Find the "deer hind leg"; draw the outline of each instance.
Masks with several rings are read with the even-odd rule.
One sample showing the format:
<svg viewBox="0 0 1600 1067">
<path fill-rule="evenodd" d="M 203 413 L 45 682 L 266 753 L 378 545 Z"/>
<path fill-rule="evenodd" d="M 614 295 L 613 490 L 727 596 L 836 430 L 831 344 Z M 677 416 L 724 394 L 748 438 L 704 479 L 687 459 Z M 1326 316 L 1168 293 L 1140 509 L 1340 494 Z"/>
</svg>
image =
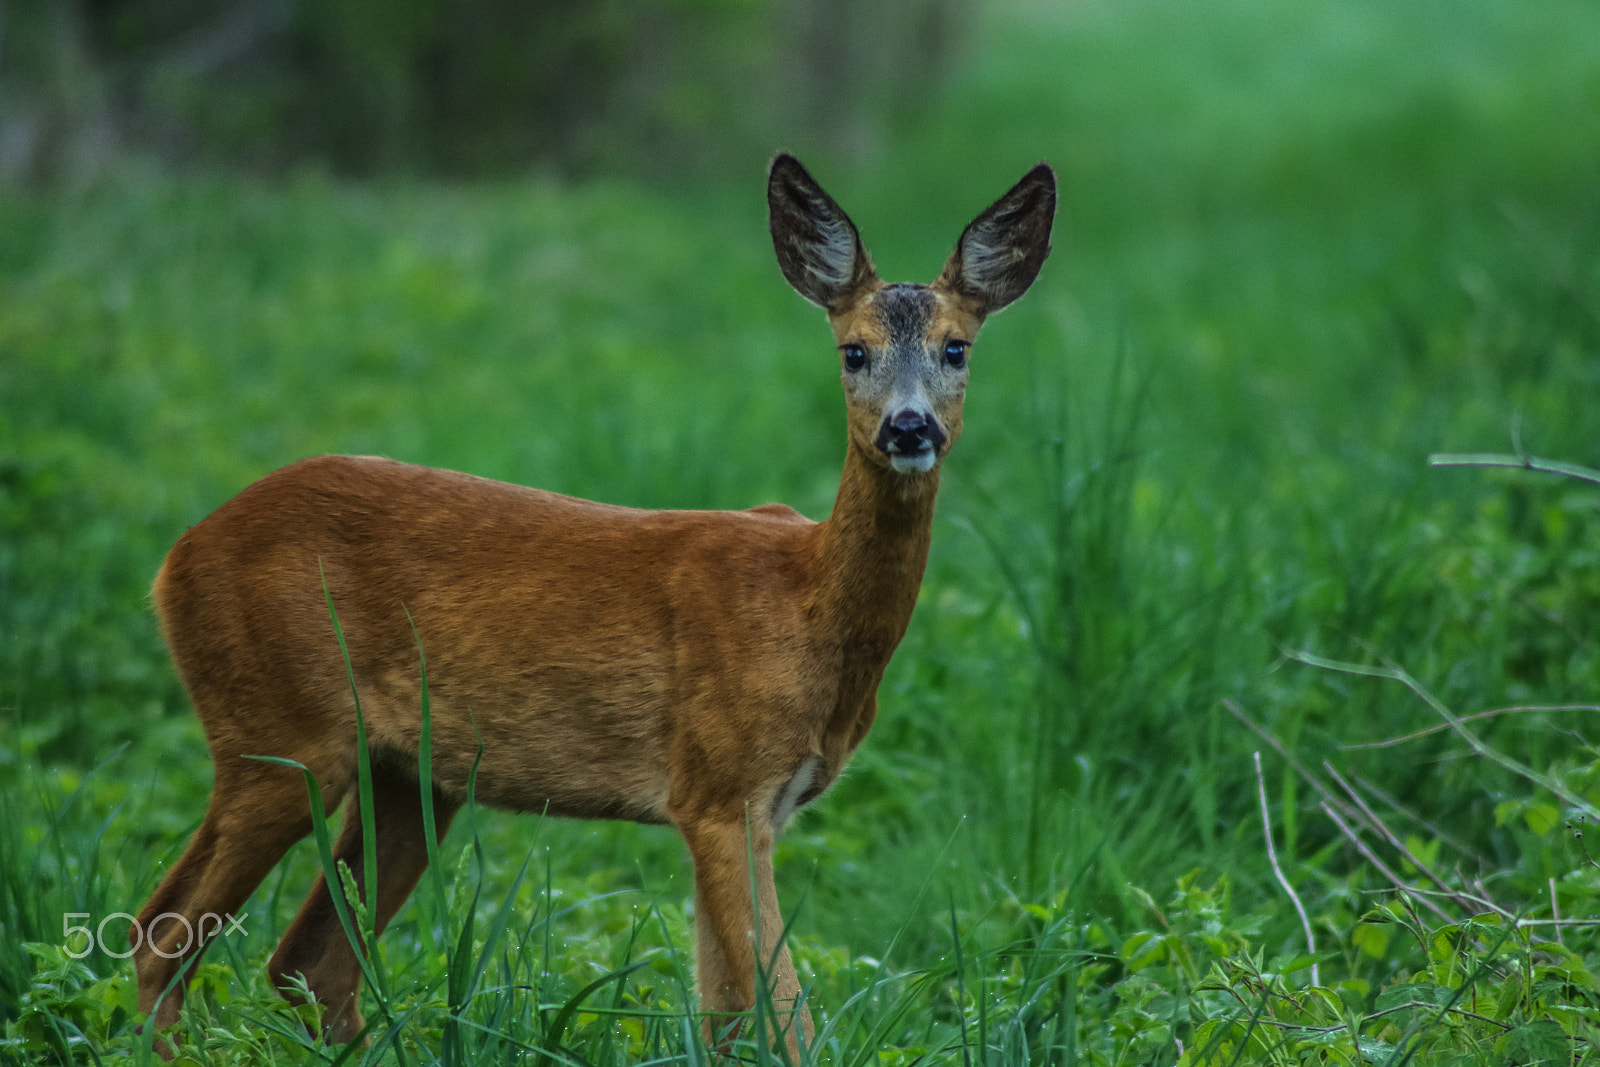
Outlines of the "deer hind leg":
<svg viewBox="0 0 1600 1067">
<path fill-rule="evenodd" d="M 799 1053 L 796 1021 L 809 1040 L 813 1032 L 811 1017 L 800 1005 L 800 987 L 789 952 L 782 940 L 783 926 L 774 884 L 772 858 L 773 835 L 770 830 L 747 826 L 741 821 L 679 824 L 694 863 L 697 941 L 696 967 L 707 1040 L 715 1041 L 740 1029 L 734 1016 L 756 1007 L 758 973 L 764 973 L 779 1028 L 792 1052 Z M 751 884 L 757 890 L 752 903 Z"/>
<path fill-rule="evenodd" d="M 303 778 L 282 768 L 218 760 L 218 775 L 207 814 L 184 852 L 141 911 L 136 921 L 144 936 L 134 954 L 141 1010 L 152 1015 L 158 1030 L 178 1022 L 187 978 L 211 935 L 217 934 L 287 851 L 311 829 L 310 812 Z M 186 974 L 174 982 L 181 969 Z"/>
<path fill-rule="evenodd" d="M 286 980 L 300 974 L 318 1003 L 327 1006 L 322 1025 L 328 1043 L 345 1043 L 355 1038 L 365 1026 L 358 1007 L 361 966 L 340 922 L 323 875 L 319 875 L 304 904 L 283 937 L 267 966 L 271 980 L 291 1001 L 296 998 L 286 987 Z M 373 786 L 377 898 L 374 916 L 380 934 L 408 897 L 427 865 L 428 857 L 418 780 L 414 777 L 374 765 Z M 364 830 L 354 786 L 347 798 L 344 824 L 333 850 L 334 860 L 346 862 L 365 900 Z M 441 840 L 461 803 L 434 789 L 433 798 L 437 836 Z"/>
</svg>

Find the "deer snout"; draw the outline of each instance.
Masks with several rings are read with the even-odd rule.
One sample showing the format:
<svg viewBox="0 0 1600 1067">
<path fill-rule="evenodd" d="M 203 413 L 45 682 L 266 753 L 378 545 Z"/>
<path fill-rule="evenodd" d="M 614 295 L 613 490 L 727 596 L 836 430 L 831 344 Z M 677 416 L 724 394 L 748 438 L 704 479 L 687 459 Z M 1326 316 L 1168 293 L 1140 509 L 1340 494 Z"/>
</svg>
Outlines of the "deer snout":
<svg viewBox="0 0 1600 1067">
<path fill-rule="evenodd" d="M 907 407 L 886 416 L 881 424 L 875 443 L 879 450 L 886 454 L 895 470 L 904 473 L 928 471 L 932 467 L 948 437 L 930 412 Z"/>
</svg>

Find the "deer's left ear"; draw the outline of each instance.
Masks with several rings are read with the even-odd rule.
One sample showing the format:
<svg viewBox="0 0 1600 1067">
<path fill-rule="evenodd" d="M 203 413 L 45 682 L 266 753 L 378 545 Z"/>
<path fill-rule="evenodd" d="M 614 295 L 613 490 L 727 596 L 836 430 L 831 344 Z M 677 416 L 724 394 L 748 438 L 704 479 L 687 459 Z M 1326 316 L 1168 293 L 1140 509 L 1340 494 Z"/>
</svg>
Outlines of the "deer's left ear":
<svg viewBox="0 0 1600 1067">
<path fill-rule="evenodd" d="M 1050 237 L 1056 205 L 1056 180 L 1052 169 L 1041 161 L 1012 188 L 965 228 L 956 248 L 936 283 L 977 304 L 979 315 L 987 315 L 1015 301 L 1031 286 L 1050 250 Z"/>
</svg>

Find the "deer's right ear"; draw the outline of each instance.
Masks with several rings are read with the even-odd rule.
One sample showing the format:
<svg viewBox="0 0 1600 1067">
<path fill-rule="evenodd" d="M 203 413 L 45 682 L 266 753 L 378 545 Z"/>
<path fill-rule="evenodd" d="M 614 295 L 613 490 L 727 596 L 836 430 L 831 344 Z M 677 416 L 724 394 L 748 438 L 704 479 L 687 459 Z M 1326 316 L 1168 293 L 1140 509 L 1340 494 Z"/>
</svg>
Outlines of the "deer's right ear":
<svg viewBox="0 0 1600 1067">
<path fill-rule="evenodd" d="M 806 299 L 834 313 L 846 308 L 861 288 L 875 278 L 875 272 L 852 221 L 792 155 L 780 154 L 771 163 L 768 182 L 769 226 L 779 266 L 788 282 Z"/>
</svg>

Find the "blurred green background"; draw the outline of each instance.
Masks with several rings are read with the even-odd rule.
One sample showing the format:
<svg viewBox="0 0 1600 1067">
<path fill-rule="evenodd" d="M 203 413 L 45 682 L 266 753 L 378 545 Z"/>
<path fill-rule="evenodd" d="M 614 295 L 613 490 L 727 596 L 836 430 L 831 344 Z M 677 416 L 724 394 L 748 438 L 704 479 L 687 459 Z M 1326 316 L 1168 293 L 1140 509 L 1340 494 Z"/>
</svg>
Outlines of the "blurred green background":
<svg viewBox="0 0 1600 1067">
<path fill-rule="evenodd" d="M 1600 466 L 1600 16 L 1591 0 L 1076 0 L 797 0 L 172 2 L 8 0 L 0 12 L 0 785 L 17 817 L 0 829 L 0 925 L 32 942 L 59 941 L 60 912 L 135 910 L 200 816 L 209 779 L 202 740 L 156 635 L 146 585 L 177 534 L 258 476 L 316 451 L 374 452 L 638 506 L 746 507 L 777 498 L 824 518 L 843 458 L 843 412 L 827 326 L 782 283 L 764 227 L 763 168 L 775 149 L 794 150 L 855 219 L 885 278 L 930 281 L 966 222 L 1042 157 L 1063 183 L 1054 252 L 1033 292 L 990 324 L 975 352 L 965 436 L 947 465 L 933 558 L 914 623 L 881 692 L 882 716 L 845 779 L 799 820 L 784 843 L 783 889 L 824 1004 L 848 983 L 826 961 L 895 956 L 907 969 L 945 958 L 956 917 L 977 951 L 1019 952 L 1035 906 L 1120 949 L 1185 871 L 1225 880 L 1232 924 L 1270 952 L 1290 952 L 1300 933 L 1266 862 L 1251 751 L 1263 745 L 1225 709 L 1231 699 L 1314 768 L 1324 759 L 1387 792 L 1406 831 L 1531 914 L 1595 915 L 1600 886 L 1546 795 L 1440 732 L 1392 749 L 1343 749 L 1428 728 L 1439 719 L 1403 687 L 1305 667 L 1289 651 L 1405 666 L 1459 713 L 1516 705 L 1580 705 L 1483 720 L 1489 742 L 1594 794 L 1593 705 L 1600 690 L 1600 516 L 1592 486 L 1526 474 L 1427 468 L 1430 451 L 1518 451 Z M 1416 967 L 1403 944 L 1372 953 L 1351 932 L 1385 882 L 1324 818 L 1306 781 L 1264 751 L 1279 853 L 1351 977 L 1377 989 Z M 503 818 L 485 824 L 506 868 L 537 839 L 558 883 L 630 888 L 680 910 L 688 881 L 677 840 L 659 830 Z M 34 959 L 0 945 L 0 1019 L 21 1019 Z M 1166 1019 L 1117 1042 L 1174 1058 L 1190 1024 Z M 593 919 L 569 920 L 572 957 L 583 960 L 624 905 L 596 904 Z M 1128 995 L 1074 1017 L 1105 1041 Z M 126 1000 L 126 967 L 91 958 L 98 976 Z M 286 914 L 305 879 L 304 855 L 279 907 Z"/>
<path fill-rule="evenodd" d="M 971 0 L 889 0 L 869 5 L 840 0 L 599 0 L 578 4 L 547 0 L 254 0 L 221 4 L 200 0 L 13 0 L 6 13 L 5 173 L 35 177 L 78 177 L 129 151 L 173 161 L 280 171 L 309 165 L 360 178 L 395 173 L 466 178 L 539 171 L 572 175 L 627 172 L 664 184 L 686 184 L 771 153 L 773 138 L 796 138 L 853 153 L 880 152 L 883 135 L 925 104 L 969 53 L 962 40 L 977 22 Z"/>
</svg>

